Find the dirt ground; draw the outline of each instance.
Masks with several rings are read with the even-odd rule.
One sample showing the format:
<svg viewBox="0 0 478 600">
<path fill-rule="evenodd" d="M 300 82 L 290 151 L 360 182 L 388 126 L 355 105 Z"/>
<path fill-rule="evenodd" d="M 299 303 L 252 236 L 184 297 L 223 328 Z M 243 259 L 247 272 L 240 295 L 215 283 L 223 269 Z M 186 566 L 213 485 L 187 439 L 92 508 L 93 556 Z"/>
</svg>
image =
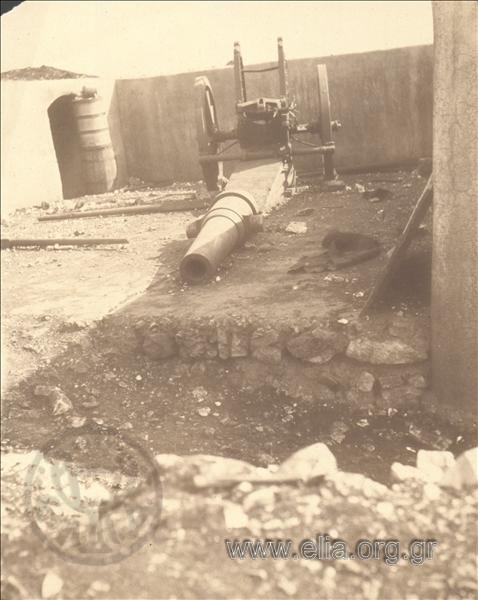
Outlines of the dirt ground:
<svg viewBox="0 0 478 600">
<path fill-rule="evenodd" d="M 324 191 L 323 185 L 299 181 L 299 189 L 305 189 L 267 217 L 264 231 L 256 235 L 240 249 L 232 254 L 220 268 L 216 280 L 202 286 L 186 286 L 178 278 L 177 267 L 190 242 L 185 240 L 167 245 L 161 250 L 161 258 L 167 269 L 158 271 L 147 294 L 127 309 L 129 313 L 145 316 L 155 312 L 164 314 L 172 310 L 179 319 L 193 313 L 198 316 L 206 314 L 249 313 L 265 316 L 270 320 L 290 318 L 296 314 L 305 317 L 314 315 L 318 320 L 338 315 L 352 318 L 358 314 L 378 274 L 386 261 L 386 253 L 394 245 L 425 183 L 424 179 L 413 173 L 395 172 L 390 173 L 344 176 L 347 189 L 335 192 Z M 334 229 L 372 235 L 383 245 L 383 251 L 378 258 L 335 273 L 335 277 L 313 273 L 287 274 L 288 269 L 302 256 L 320 251 L 322 238 L 329 230 Z M 393 310 L 405 310 L 424 317 L 429 293 L 429 264 L 431 245 L 431 230 L 428 222 L 420 231 L 403 271 L 398 274 L 392 294 L 394 301 L 388 305 Z M 365 200 L 356 188 L 357 184 L 368 189 L 385 188 L 391 192 L 390 197 L 380 202 Z M 303 234 L 293 234 L 286 231 L 288 224 L 297 221 L 305 224 L 308 230 Z"/>
<path fill-rule="evenodd" d="M 53 573 L 64 582 L 59 598 L 235 598 L 252 597 L 391 598 L 472 598 L 477 589 L 471 560 L 476 539 L 470 534 L 476 515 L 476 498 L 406 484 L 392 485 L 389 468 L 394 461 L 415 466 L 418 449 L 451 451 L 455 456 L 474 445 L 475 428 L 454 426 L 418 408 L 389 408 L 374 412 L 358 410 L 324 397 L 321 402 L 304 399 L 300 393 L 284 392 L 257 362 L 247 359 L 220 362 L 212 360 L 153 362 L 139 352 L 126 353 L 120 337 L 102 334 L 101 319 L 110 313 L 109 329 L 117 319 L 135 321 L 174 313 L 181 321 L 200 316 L 251 312 L 263 320 L 338 319 L 356 320 L 368 293 L 426 181 L 412 172 L 395 172 L 346 176 L 346 190 L 325 193 L 320 183 L 298 182 L 309 186 L 268 217 L 265 229 L 225 261 L 216 280 L 203 286 L 186 286 L 178 279 L 177 264 L 188 245 L 183 228 L 196 214 L 181 213 L 37 223 L 38 209 L 9 218 L 3 236 L 12 237 L 75 236 L 127 237 L 130 242 L 125 248 L 83 250 L 2 251 L 4 287 L 3 314 L 8 377 L 4 394 L 2 451 L 12 457 L 40 449 L 53 436 L 89 424 L 111 427 L 134 437 L 150 455 L 166 454 L 181 455 L 207 454 L 247 461 L 259 467 L 277 466 L 293 452 L 315 442 L 325 442 L 336 458 L 340 472 L 360 473 L 380 483 L 340 483 L 335 476 L 320 482 L 277 486 L 238 529 L 228 529 L 224 520 L 224 505 L 244 502 L 244 496 L 262 487 L 196 491 L 164 472 L 161 523 L 154 536 L 143 548 L 117 565 L 105 567 L 68 564 L 32 534 L 21 498 L 24 472 L 8 471 L 4 502 L 10 523 L 3 561 L 11 580 L 5 579 L 6 598 L 38 598 L 46 575 Z M 353 541 L 363 538 L 438 538 L 441 555 L 418 568 L 402 561 L 395 566 L 373 563 L 265 560 L 228 561 L 223 538 L 276 537 L 299 540 L 322 532 Z M 383 253 L 374 260 L 335 273 L 287 274 L 288 267 L 311 249 L 316 250 L 330 227 L 372 235 L 383 244 Z M 410 251 L 410 258 L 397 278 L 383 307 L 368 322 L 380 323 L 384 315 L 409 314 L 426 327 L 428 320 L 430 229 L 428 221 Z M 71 408 L 62 414 L 52 414 L 52 401 L 38 386 L 56 387 L 71 401 Z M 364 199 L 355 184 L 389 189 L 393 194 L 379 203 Z M 306 234 L 291 234 L 284 231 L 291 220 L 307 223 Z M 297 381 L 302 375 L 308 367 L 297 367 Z"/>
<path fill-rule="evenodd" d="M 183 238 L 185 225 L 194 217 L 194 213 L 185 212 L 104 218 L 88 218 L 79 220 L 38 222 L 37 217 L 46 214 L 46 210 L 32 209 L 8 217 L 2 224 L 2 238 L 126 238 L 128 245 L 77 248 L 19 249 L 2 251 L 2 294 L 3 352 L 4 357 L 3 384 L 7 387 L 36 369 L 66 348 L 69 342 L 79 340 L 87 327 L 140 294 L 147 288 L 161 263 L 158 254 L 162 246 L 173 240 Z M 120 202 L 122 197 L 131 198 L 131 192 L 113 195 L 114 202 Z M 139 197 L 148 196 L 150 191 L 136 193 Z"/>
</svg>

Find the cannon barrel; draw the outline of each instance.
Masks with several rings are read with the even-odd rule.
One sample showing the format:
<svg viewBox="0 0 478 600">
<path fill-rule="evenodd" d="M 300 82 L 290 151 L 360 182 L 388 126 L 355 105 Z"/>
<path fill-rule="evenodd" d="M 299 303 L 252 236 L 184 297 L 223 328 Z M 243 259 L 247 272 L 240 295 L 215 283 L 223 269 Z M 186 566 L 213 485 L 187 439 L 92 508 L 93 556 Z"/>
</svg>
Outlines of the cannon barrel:
<svg viewBox="0 0 478 600">
<path fill-rule="evenodd" d="M 233 249 L 244 241 L 250 229 L 251 218 L 259 213 L 256 203 L 252 195 L 244 191 L 229 189 L 218 194 L 212 206 L 201 221 L 200 229 L 196 238 L 183 258 L 180 265 L 180 271 L 182 279 L 190 283 L 199 283 L 211 278 L 215 273 L 218 266 Z"/>
</svg>

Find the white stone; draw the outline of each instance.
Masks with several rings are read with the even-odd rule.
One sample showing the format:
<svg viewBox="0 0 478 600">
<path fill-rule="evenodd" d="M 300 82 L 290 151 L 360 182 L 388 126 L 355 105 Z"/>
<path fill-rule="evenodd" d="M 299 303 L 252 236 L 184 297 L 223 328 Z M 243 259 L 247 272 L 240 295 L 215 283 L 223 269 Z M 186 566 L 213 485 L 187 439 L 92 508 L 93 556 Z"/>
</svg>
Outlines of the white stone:
<svg viewBox="0 0 478 600">
<path fill-rule="evenodd" d="M 368 498 L 382 498 L 388 496 L 389 490 L 386 486 L 359 473 L 354 473 L 338 471 L 327 476 L 327 480 L 334 485 L 336 492 L 343 496 L 352 497 L 352 493 L 360 494 Z M 326 487 L 320 492 L 324 494 Z"/>
<path fill-rule="evenodd" d="M 307 226 L 306 222 L 291 221 L 288 225 L 285 230 L 286 232 L 296 234 L 303 234 L 307 232 Z"/>
<path fill-rule="evenodd" d="M 392 478 L 396 481 L 401 482 L 406 481 L 411 479 L 416 480 L 420 480 L 423 478 L 423 474 L 416 467 L 405 465 L 397 462 L 393 462 L 391 466 L 391 472 Z"/>
<path fill-rule="evenodd" d="M 376 506 L 376 509 L 379 514 L 384 517 L 388 519 L 390 519 L 394 518 L 395 514 L 395 509 L 392 503 L 390 502 L 378 502 Z"/>
<path fill-rule="evenodd" d="M 447 469 L 441 482 L 441 486 L 459 489 L 469 487 L 474 487 L 478 486 L 478 446 L 461 454 L 456 460 L 454 465 Z"/>
<path fill-rule="evenodd" d="M 438 483 L 443 479 L 445 471 L 455 464 L 455 460 L 453 455 L 451 452 L 443 451 L 431 451 L 420 449 L 417 454 L 417 469 L 423 474 L 423 478 L 430 482 Z"/>
<path fill-rule="evenodd" d="M 334 456 L 328 447 L 323 443 L 320 442 L 304 448 L 294 453 L 285 461 L 280 466 L 276 474 L 281 477 L 293 477 L 305 481 L 337 471 L 337 464 Z"/>
<path fill-rule="evenodd" d="M 434 501 L 438 499 L 441 495 L 441 490 L 439 486 L 434 483 L 428 483 L 424 485 L 423 489 L 423 493 L 424 497 L 431 501 Z"/>
<path fill-rule="evenodd" d="M 370 392 L 373 390 L 375 382 L 375 377 L 371 373 L 364 371 L 360 375 L 357 381 L 357 387 L 359 391 L 366 392 Z"/>
<path fill-rule="evenodd" d="M 273 507 L 275 500 L 275 492 L 273 488 L 268 487 L 264 487 L 254 491 L 246 496 L 243 501 L 243 507 L 246 512 L 254 508 L 259 506 L 264 507 Z"/>
<path fill-rule="evenodd" d="M 356 360 L 373 364 L 387 364 L 391 365 L 412 363 L 426 359 L 428 355 L 426 351 L 422 348 L 415 348 L 397 339 L 383 340 L 382 341 L 365 338 L 358 338 L 349 342 L 346 352 L 347 356 Z"/>
<path fill-rule="evenodd" d="M 250 494 L 253 490 L 254 489 L 252 484 L 248 481 L 243 481 L 238 485 L 236 489 L 240 492 L 247 494 Z"/>
<path fill-rule="evenodd" d="M 290 579 L 283 577 L 281 577 L 277 583 L 277 587 L 283 591 L 286 595 L 291 596 L 295 596 L 297 592 L 298 588 L 296 583 Z"/>
<path fill-rule="evenodd" d="M 224 506 L 223 510 L 225 525 L 227 529 L 238 529 L 247 527 L 248 523 L 248 517 L 241 506 L 237 504 L 231 502 L 227 502 Z"/>
<path fill-rule="evenodd" d="M 63 580 L 59 576 L 54 573 L 50 571 L 45 576 L 42 583 L 41 594 L 42 598 L 51 598 L 57 595 L 61 590 L 63 586 Z"/>
<path fill-rule="evenodd" d="M 91 583 L 91 584 L 87 592 L 88 595 L 93 595 L 97 593 L 106 593 L 110 591 L 111 587 L 109 583 L 105 581 L 100 580 L 96 580 Z"/>
</svg>

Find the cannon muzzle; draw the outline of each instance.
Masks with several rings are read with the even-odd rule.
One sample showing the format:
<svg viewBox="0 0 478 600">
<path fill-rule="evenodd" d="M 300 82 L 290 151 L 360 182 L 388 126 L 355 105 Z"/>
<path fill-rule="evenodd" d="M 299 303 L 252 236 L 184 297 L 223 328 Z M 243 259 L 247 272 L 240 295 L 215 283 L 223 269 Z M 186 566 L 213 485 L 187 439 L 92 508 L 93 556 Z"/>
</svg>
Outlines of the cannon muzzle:
<svg viewBox="0 0 478 600">
<path fill-rule="evenodd" d="M 199 283 L 211 278 L 215 273 L 218 266 L 232 251 L 236 247 L 244 241 L 251 230 L 260 228 L 260 219 L 253 219 L 259 213 L 254 199 L 249 193 L 238 190 L 226 190 L 218 194 L 213 205 L 203 218 L 193 225 L 199 230 L 195 240 L 182 260 L 180 266 L 180 271 L 182 279 L 190 283 Z"/>
</svg>

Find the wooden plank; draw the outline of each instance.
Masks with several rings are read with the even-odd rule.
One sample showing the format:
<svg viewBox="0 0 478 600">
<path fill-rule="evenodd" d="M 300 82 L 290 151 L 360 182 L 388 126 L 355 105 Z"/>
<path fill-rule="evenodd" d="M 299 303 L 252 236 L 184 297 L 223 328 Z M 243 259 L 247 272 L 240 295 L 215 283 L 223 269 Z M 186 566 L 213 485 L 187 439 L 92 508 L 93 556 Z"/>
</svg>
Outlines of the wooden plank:
<svg viewBox="0 0 478 600">
<path fill-rule="evenodd" d="M 206 203 L 203 199 L 189 198 L 191 199 L 171 200 L 164 200 L 158 203 L 143 205 L 98 209 L 87 211 L 77 211 L 58 213 L 39 217 L 37 221 L 63 220 L 102 216 L 114 216 L 144 214 L 181 211 L 188 211 L 207 207 Z"/>
<path fill-rule="evenodd" d="M 51 246 L 81 246 L 104 245 L 126 244 L 129 243 L 127 239 L 121 238 L 92 238 L 88 239 L 70 238 L 37 239 L 8 239 L 6 238 L 1 240 L 1 249 L 5 249 L 27 247 L 36 247 L 45 248 Z"/>
<path fill-rule="evenodd" d="M 384 269 L 380 275 L 361 312 L 361 315 L 366 314 L 369 310 L 380 298 L 392 279 L 404 257 L 413 238 L 414 234 L 417 230 L 432 202 L 433 196 L 432 174 L 428 180 L 423 191 L 418 200 L 402 233 L 397 243 L 392 250 L 390 257 Z"/>
</svg>

